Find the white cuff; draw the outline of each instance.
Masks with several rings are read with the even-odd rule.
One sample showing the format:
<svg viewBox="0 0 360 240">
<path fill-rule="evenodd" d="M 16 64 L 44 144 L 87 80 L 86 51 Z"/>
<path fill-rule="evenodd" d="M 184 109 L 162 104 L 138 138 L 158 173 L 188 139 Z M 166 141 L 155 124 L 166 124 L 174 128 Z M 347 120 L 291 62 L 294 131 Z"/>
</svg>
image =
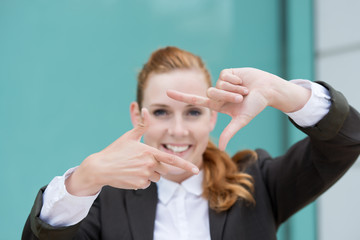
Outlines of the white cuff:
<svg viewBox="0 0 360 240">
<path fill-rule="evenodd" d="M 53 179 L 49 184 L 46 189 L 43 195 L 43 204 L 40 215 L 40 219 L 53 226 L 57 227 L 70 226 L 75 224 L 79 222 L 86 217 L 93 203 L 97 197 L 100 192 L 93 196 L 88 196 L 82 197 L 74 196 L 67 192 L 65 185 L 65 179 L 71 175 L 75 171 L 76 167 L 70 169 L 62 176 L 58 176 Z"/>
<path fill-rule="evenodd" d="M 299 110 L 295 112 L 289 113 L 285 113 L 296 123 L 302 127 L 309 127 L 313 126 L 321 120 L 329 111 L 331 104 L 329 91 L 321 85 L 307 80 L 291 80 L 292 84 L 293 83 L 311 90 L 312 91 L 311 96 L 307 103 Z"/>
</svg>

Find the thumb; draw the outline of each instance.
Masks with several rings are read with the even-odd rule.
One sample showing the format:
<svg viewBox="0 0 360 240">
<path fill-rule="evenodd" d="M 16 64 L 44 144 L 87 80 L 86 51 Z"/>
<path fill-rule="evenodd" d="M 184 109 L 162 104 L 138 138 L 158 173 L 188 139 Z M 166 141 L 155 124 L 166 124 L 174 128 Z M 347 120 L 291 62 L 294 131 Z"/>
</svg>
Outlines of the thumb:
<svg viewBox="0 0 360 240">
<path fill-rule="evenodd" d="M 236 133 L 237 132 L 249 122 L 245 119 L 241 118 L 233 118 L 229 124 L 226 127 L 221 134 L 219 140 L 219 148 L 222 152 L 223 151 L 225 150 L 227 145 L 230 140 Z"/>
<path fill-rule="evenodd" d="M 141 138 L 143 134 L 147 131 L 149 124 L 149 118 L 150 116 L 148 111 L 146 108 L 142 108 L 141 113 L 141 121 L 138 122 L 137 126 L 136 126 L 131 130 L 128 133 L 129 140 L 130 139 L 140 141 Z"/>
</svg>

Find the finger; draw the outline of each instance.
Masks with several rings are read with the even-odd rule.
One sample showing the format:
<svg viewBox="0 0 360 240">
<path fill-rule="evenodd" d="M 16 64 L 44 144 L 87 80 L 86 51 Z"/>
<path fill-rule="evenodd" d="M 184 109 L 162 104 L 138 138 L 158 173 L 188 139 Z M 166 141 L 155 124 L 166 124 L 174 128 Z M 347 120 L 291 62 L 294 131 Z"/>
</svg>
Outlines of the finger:
<svg viewBox="0 0 360 240">
<path fill-rule="evenodd" d="M 151 185 L 151 181 L 149 179 L 146 184 L 142 186 L 141 185 L 141 189 L 146 189 L 147 188 Z"/>
<path fill-rule="evenodd" d="M 126 133 L 128 137 L 128 139 L 140 141 L 141 138 L 148 128 L 149 124 L 149 118 L 150 116 L 148 111 L 146 108 L 142 108 L 141 113 L 141 122 L 138 123 L 136 127 Z"/>
<path fill-rule="evenodd" d="M 152 152 L 157 161 L 158 161 L 161 163 L 166 163 L 173 166 L 181 168 L 185 170 L 194 173 L 192 174 L 197 174 L 199 171 L 198 167 L 197 167 L 193 164 L 177 156 L 162 152 L 156 149 L 154 150 L 152 150 Z"/>
<path fill-rule="evenodd" d="M 216 88 L 212 87 L 207 90 L 207 94 L 210 99 L 214 101 L 222 102 L 241 103 L 243 100 L 243 96 L 240 94 L 234 93 L 223 90 Z"/>
<path fill-rule="evenodd" d="M 241 78 L 235 73 L 234 69 L 225 69 L 223 70 L 222 70 L 219 76 L 219 80 L 225 81 L 236 85 L 241 85 L 243 82 Z"/>
<path fill-rule="evenodd" d="M 168 167 L 165 167 L 167 166 L 159 162 L 157 163 L 159 163 L 154 169 L 154 171 L 158 173 L 162 176 L 166 175 L 167 173 L 168 175 Z"/>
<path fill-rule="evenodd" d="M 223 151 L 225 150 L 227 145 L 230 140 L 238 131 L 249 123 L 251 119 L 243 118 L 235 119 L 234 117 L 231 121 L 223 131 L 220 136 L 219 141 L 219 149 Z"/>
<path fill-rule="evenodd" d="M 147 127 L 149 126 L 150 118 L 150 114 L 147 108 L 142 108 L 141 112 L 141 116 L 142 124 L 146 126 Z"/>
<path fill-rule="evenodd" d="M 158 182 L 160 179 L 161 175 L 157 172 L 155 171 L 149 178 L 150 181 L 154 182 Z"/>
<path fill-rule="evenodd" d="M 199 96 L 192 94 L 188 94 L 173 90 L 168 90 L 167 92 L 168 96 L 174 99 L 175 100 L 191 104 L 191 105 L 195 105 L 205 107 L 215 111 L 220 111 L 221 108 L 224 102 L 214 101 L 208 98 Z"/>
<path fill-rule="evenodd" d="M 219 80 L 216 85 L 216 88 L 227 91 L 244 95 L 247 95 L 249 91 L 248 90 L 247 88 L 239 85 L 231 84 L 231 83 Z"/>
<path fill-rule="evenodd" d="M 167 90 L 167 95 L 171 98 L 175 100 L 183 102 L 194 105 L 201 106 L 209 108 L 210 106 L 210 99 L 192 94 L 188 94 L 173 90 Z"/>
</svg>

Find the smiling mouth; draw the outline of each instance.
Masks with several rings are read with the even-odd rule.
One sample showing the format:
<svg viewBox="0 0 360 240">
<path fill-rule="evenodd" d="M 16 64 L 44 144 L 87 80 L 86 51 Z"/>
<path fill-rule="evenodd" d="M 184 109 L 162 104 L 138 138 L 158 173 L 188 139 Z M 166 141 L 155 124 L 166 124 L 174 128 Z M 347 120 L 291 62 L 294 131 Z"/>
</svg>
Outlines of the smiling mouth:
<svg viewBox="0 0 360 240">
<path fill-rule="evenodd" d="M 173 152 L 174 153 L 182 153 L 188 150 L 191 146 L 192 145 L 177 145 L 167 144 L 163 144 L 163 147 L 168 150 Z"/>
</svg>

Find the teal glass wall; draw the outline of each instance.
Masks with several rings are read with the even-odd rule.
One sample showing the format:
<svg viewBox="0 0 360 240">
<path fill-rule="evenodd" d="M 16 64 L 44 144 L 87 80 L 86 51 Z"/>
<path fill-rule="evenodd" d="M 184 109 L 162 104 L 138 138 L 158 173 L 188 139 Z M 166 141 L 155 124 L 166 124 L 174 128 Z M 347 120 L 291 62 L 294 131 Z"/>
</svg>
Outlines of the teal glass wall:
<svg viewBox="0 0 360 240">
<path fill-rule="evenodd" d="M 0 239 L 20 239 L 22 228 L 39 188 L 48 183 L 54 176 L 63 174 L 68 168 L 78 165 L 87 155 L 101 150 L 132 127 L 128 112 L 130 102 L 135 98 L 136 74 L 153 50 L 168 45 L 178 46 L 202 56 L 210 69 L 214 82 L 222 68 L 251 66 L 262 69 L 287 78 L 312 78 L 311 55 L 300 59 L 297 54 L 312 53 L 311 16 L 311 1 L 307 0 L 295 6 L 296 1 L 276 0 L 227 0 L 223 1 L 209 0 L 186 0 L 178 1 L 156 0 L 149 1 L 93 0 L 0 0 L 0 162 L 0 181 L 2 192 L 0 200 Z M 264 148 L 274 155 L 281 154 L 289 143 L 303 136 L 291 128 L 283 114 L 269 108 L 238 133 L 229 144 L 228 149 L 231 154 L 245 148 Z M 314 206 L 306 213 L 284 225 L 279 232 L 279 239 L 315 239 L 315 228 L 311 223 L 315 222 Z M 222 115 L 212 136 L 216 140 L 230 119 Z M 309 45 L 303 44 L 304 38 Z"/>
</svg>

